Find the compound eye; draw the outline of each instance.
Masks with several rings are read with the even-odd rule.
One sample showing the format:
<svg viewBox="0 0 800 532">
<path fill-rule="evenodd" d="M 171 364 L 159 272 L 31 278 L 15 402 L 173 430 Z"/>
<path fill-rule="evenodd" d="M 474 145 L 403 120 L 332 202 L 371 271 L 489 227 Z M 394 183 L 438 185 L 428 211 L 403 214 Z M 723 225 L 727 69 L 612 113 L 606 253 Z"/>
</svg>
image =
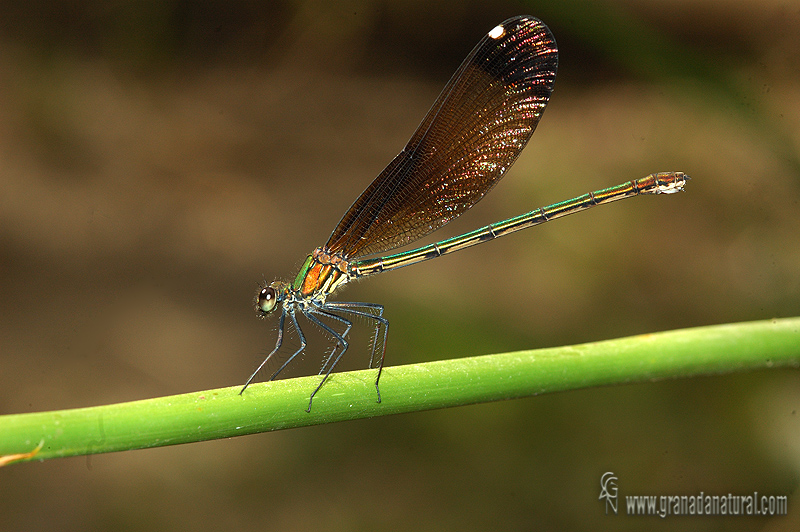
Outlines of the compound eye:
<svg viewBox="0 0 800 532">
<path fill-rule="evenodd" d="M 278 299 L 278 295 L 276 291 L 272 286 L 261 289 L 257 297 L 256 305 L 256 309 L 260 314 L 265 315 L 270 313 L 275 309 Z"/>
</svg>

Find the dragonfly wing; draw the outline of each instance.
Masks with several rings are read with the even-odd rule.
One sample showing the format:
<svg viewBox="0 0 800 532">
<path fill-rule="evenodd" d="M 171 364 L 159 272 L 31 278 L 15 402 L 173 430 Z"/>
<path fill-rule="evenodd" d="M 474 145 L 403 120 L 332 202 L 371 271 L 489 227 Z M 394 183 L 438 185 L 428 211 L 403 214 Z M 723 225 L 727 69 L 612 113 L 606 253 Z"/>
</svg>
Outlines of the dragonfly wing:
<svg viewBox="0 0 800 532">
<path fill-rule="evenodd" d="M 470 53 L 450 80 L 406 146 L 359 197 L 335 228 L 326 246 L 330 252 L 353 258 L 379 253 L 408 244 L 436 230 L 472 207 L 495 185 L 516 159 L 534 132 L 551 94 L 557 70 L 557 48 L 554 38 L 545 24 L 529 15 L 507 19 L 486 35 Z"/>
</svg>

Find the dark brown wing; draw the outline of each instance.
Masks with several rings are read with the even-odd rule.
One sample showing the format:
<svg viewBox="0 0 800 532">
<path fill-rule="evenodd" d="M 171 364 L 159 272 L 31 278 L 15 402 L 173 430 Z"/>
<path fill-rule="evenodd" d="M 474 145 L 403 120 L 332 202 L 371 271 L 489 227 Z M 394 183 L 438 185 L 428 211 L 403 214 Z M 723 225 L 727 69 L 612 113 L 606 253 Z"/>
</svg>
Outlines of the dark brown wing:
<svg viewBox="0 0 800 532">
<path fill-rule="evenodd" d="M 332 233 L 326 246 L 331 252 L 354 258 L 378 253 L 408 244 L 438 229 L 477 203 L 497 182 L 514 162 L 533 134 L 551 94 L 557 68 L 557 50 L 554 38 L 544 23 L 530 16 L 521 16 L 506 20 L 483 38 L 467 57 L 448 83 L 404 149 L 369 186 L 349 209 Z"/>
</svg>

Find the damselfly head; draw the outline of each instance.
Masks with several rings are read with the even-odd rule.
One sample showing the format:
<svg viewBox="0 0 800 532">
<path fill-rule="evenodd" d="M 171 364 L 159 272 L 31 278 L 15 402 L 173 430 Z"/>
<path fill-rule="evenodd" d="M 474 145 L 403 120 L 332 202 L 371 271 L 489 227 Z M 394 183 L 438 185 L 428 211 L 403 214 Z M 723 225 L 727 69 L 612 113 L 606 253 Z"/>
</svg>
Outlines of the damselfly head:
<svg viewBox="0 0 800 532">
<path fill-rule="evenodd" d="M 284 299 L 286 292 L 286 287 L 285 283 L 279 281 L 275 281 L 266 287 L 261 287 L 256 295 L 255 302 L 256 311 L 259 317 L 264 317 L 273 312 L 280 302 Z"/>
</svg>

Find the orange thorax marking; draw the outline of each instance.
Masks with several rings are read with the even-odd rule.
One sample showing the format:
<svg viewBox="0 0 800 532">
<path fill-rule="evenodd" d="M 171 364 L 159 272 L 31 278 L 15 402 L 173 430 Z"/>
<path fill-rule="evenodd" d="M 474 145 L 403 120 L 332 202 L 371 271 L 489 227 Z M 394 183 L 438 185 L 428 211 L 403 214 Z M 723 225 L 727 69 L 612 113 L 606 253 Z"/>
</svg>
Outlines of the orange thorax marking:
<svg viewBox="0 0 800 532">
<path fill-rule="evenodd" d="M 322 248 L 318 248 L 308 257 L 295 282 L 295 289 L 299 289 L 302 296 L 307 297 L 320 292 L 327 295 L 334 291 L 337 287 L 349 279 L 346 271 L 349 265 L 347 261 L 336 255 L 331 255 Z"/>
</svg>

